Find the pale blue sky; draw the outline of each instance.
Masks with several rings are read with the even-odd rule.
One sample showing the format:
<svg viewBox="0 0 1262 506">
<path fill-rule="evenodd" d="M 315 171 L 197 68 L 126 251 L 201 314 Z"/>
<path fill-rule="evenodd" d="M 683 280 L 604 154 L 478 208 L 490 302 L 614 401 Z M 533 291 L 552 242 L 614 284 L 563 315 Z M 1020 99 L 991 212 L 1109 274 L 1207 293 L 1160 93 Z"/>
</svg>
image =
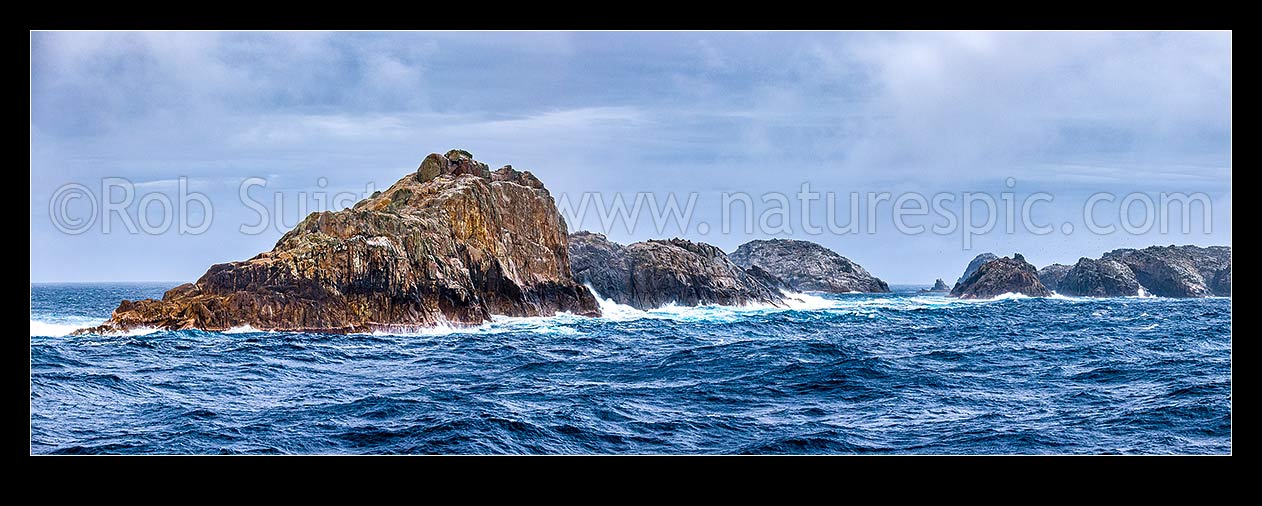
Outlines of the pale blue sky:
<svg viewBox="0 0 1262 506">
<path fill-rule="evenodd" d="M 768 235 L 718 232 L 720 192 L 796 192 L 801 183 L 845 197 L 851 191 L 1003 191 L 1005 178 L 1015 178 L 1017 194 L 1046 190 L 1057 200 L 1039 208 L 1040 222 L 1074 221 L 1091 192 L 1205 192 L 1213 202 L 1213 232 L 1147 234 L 1008 234 L 1000 227 L 963 249 L 959 235 L 903 234 L 887 223 L 875 233 L 808 235 L 798 225 L 790 236 L 825 243 L 890 282 L 929 283 L 937 276 L 952 281 L 978 251 L 1021 252 L 1038 266 L 1092 256 L 1113 248 L 1176 243 L 1231 244 L 1231 36 L 1230 32 L 766 33 L 465 33 L 177 33 L 57 32 L 31 35 L 31 279 L 36 281 L 101 280 L 193 281 L 213 263 L 245 259 L 270 248 L 282 232 L 243 235 L 238 228 L 257 219 L 238 197 L 239 183 L 250 176 L 268 181 L 261 194 L 296 201 L 299 191 L 382 189 L 414 169 L 426 154 L 461 146 L 494 167 L 507 163 L 535 172 L 555 195 L 699 191 L 697 218 L 714 226 L 705 235 L 692 227 L 681 235 L 732 250 L 743 241 Z M 99 190 L 104 177 L 128 178 L 143 192 L 174 193 L 179 176 L 214 202 L 214 221 L 203 235 L 128 234 L 117 221 L 112 231 L 66 235 L 53 227 L 48 207 L 55 190 L 70 182 Z M 650 222 L 630 231 L 618 226 L 610 237 L 624 242 L 657 236 Z"/>
</svg>

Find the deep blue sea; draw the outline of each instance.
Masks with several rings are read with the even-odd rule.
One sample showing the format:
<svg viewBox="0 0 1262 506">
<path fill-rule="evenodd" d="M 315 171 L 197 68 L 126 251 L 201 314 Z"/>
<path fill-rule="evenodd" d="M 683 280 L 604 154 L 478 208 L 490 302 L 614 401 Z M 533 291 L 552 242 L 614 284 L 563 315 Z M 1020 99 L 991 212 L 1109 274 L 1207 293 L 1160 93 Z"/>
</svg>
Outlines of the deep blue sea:
<svg viewBox="0 0 1262 506">
<path fill-rule="evenodd" d="M 669 308 L 645 312 L 604 302 L 606 317 L 505 318 L 477 328 L 432 330 L 409 335 L 337 335 L 269 333 L 240 328 L 228 333 L 154 332 L 122 336 L 65 336 L 72 329 L 104 321 L 121 299 L 157 297 L 176 283 L 156 284 L 35 284 L 31 286 L 31 449 L 32 453 L 181 454 L 783 454 L 1170 454 L 1231 453 L 1231 299 L 1181 300 L 1150 298 L 1070 299 L 1062 297 L 959 301 L 898 286 L 892 294 L 803 295 L 793 308 Z"/>
</svg>

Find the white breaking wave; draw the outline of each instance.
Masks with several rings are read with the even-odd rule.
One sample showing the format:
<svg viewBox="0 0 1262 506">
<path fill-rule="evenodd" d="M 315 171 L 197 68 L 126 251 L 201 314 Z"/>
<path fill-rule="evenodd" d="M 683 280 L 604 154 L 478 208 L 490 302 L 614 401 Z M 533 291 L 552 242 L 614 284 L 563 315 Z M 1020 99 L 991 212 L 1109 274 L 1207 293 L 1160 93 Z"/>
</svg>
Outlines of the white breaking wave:
<svg viewBox="0 0 1262 506">
<path fill-rule="evenodd" d="M 407 336 L 438 337 L 458 334 L 489 335 L 510 332 L 527 332 L 539 334 L 582 335 L 574 326 L 585 318 L 568 313 L 560 313 L 554 316 L 540 317 L 516 317 L 493 315 L 491 321 L 477 325 L 455 325 L 443 323 L 430 327 L 401 328 L 389 330 L 381 329 L 367 334 L 378 336 Z M 353 333 L 361 335 L 365 333 Z"/>
<path fill-rule="evenodd" d="M 68 335 L 77 329 L 95 325 L 99 325 L 102 321 L 94 321 L 93 323 L 81 324 L 59 323 L 53 323 L 34 320 L 30 320 L 30 336 L 53 337 L 59 337 Z"/>
<path fill-rule="evenodd" d="M 1030 298 L 1030 296 L 1024 294 L 1011 292 L 1007 292 L 996 296 L 988 300 L 1017 300 Z"/>
<path fill-rule="evenodd" d="M 841 313 L 876 318 L 880 309 L 911 310 L 940 308 L 970 304 L 983 304 L 1011 300 L 1024 300 L 1032 297 L 1017 293 L 1007 293 L 988 299 L 962 299 L 933 295 L 896 296 L 864 294 L 841 294 L 822 296 L 817 294 L 783 291 L 784 299 L 781 305 L 759 303 L 735 306 L 708 305 L 700 306 L 682 306 L 675 304 L 648 310 L 642 310 L 607 299 L 592 290 L 602 313 L 601 317 L 592 318 L 566 313 L 543 317 L 521 317 L 493 316 L 491 321 L 478 325 L 457 325 L 444 322 L 436 326 L 373 331 L 369 335 L 392 336 L 443 336 L 457 334 L 490 335 L 511 332 L 565 335 L 583 335 L 580 325 L 591 321 L 628 322 L 645 319 L 667 320 L 692 323 L 704 322 L 719 323 L 735 322 L 751 315 L 773 314 L 788 311 Z M 98 318 L 68 317 L 49 321 L 31 320 L 31 336 L 56 337 L 65 336 L 78 329 L 102 324 L 104 320 Z M 224 334 L 264 333 L 246 324 L 226 330 Z M 113 333 L 109 335 L 138 336 L 158 332 L 153 328 L 139 328 L 123 333 Z M 1049 299 L 1083 302 L 1099 299 L 1068 296 L 1053 292 Z M 1145 291 L 1127 298 L 1152 300 L 1156 298 Z"/>
<path fill-rule="evenodd" d="M 30 319 L 31 337 L 61 337 L 66 336 L 78 329 L 96 326 L 102 324 L 106 320 L 97 318 L 71 317 L 52 322 Z M 137 336 L 150 334 L 158 331 L 159 329 L 148 327 L 141 327 L 124 332 L 108 333 L 108 335 L 125 336 Z"/>
</svg>

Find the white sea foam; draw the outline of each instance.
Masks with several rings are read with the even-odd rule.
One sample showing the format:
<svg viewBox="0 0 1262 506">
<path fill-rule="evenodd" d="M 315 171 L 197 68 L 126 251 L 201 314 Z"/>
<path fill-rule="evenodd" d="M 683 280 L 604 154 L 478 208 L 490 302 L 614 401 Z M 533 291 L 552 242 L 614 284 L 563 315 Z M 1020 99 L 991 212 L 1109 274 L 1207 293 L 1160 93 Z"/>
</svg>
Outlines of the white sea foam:
<svg viewBox="0 0 1262 506">
<path fill-rule="evenodd" d="M 230 328 L 221 333 L 228 334 L 256 333 L 263 332 L 255 328 L 248 324 L 244 325 Z"/>
<path fill-rule="evenodd" d="M 784 301 L 790 309 L 799 310 L 817 310 L 833 308 L 837 306 L 838 302 L 837 300 L 804 293 L 781 291 L 785 298 Z"/>
<path fill-rule="evenodd" d="M 1007 292 L 996 296 L 988 300 L 1014 300 L 1027 299 L 1031 297 L 1024 294 L 1011 292 Z"/>
<path fill-rule="evenodd" d="M 95 318 L 71 317 L 69 318 L 59 318 L 52 322 L 30 319 L 31 331 L 30 336 L 51 337 L 59 337 L 66 336 L 79 329 L 101 325 L 106 320 Z M 105 335 L 118 336 L 137 336 L 150 334 L 159 331 L 160 329 L 149 327 L 141 327 L 122 332 L 112 332 Z"/>
<path fill-rule="evenodd" d="M 386 336 L 410 336 L 437 337 L 457 334 L 488 335 L 510 332 L 527 332 L 541 334 L 581 335 L 573 326 L 584 318 L 570 313 L 560 313 L 554 316 L 540 317 L 517 317 L 493 315 L 491 321 L 476 325 L 458 325 L 444 322 L 428 327 L 412 327 L 404 326 L 375 330 L 367 335 Z"/>
<path fill-rule="evenodd" d="M 65 336 L 78 329 L 98 325 L 103 322 L 100 320 L 92 320 L 88 322 L 80 323 L 56 323 L 33 320 L 30 320 L 30 336 L 53 337 L 58 337 Z"/>
</svg>

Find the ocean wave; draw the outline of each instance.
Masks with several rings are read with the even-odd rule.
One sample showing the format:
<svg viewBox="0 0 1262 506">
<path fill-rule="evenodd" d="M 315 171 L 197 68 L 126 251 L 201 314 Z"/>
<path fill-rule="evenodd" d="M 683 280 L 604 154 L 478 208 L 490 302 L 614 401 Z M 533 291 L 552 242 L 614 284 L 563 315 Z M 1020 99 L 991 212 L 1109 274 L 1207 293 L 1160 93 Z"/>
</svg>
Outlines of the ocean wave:
<svg viewBox="0 0 1262 506">
<path fill-rule="evenodd" d="M 82 324 L 76 323 L 58 323 L 30 320 L 30 337 L 60 337 L 68 335 L 74 331 L 88 326 L 99 325 L 103 321 L 95 320 L 91 323 Z"/>
<path fill-rule="evenodd" d="M 848 313 L 875 318 L 875 310 L 916 310 L 1043 298 L 1016 293 L 1007 293 L 986 299 L 963 299 L 930 295 L 839 294 L 820 294 L 784 291 L 782 304 L 754 303 L 728 306 L 718 305 L 687 306 L 674 304 L 647 310 L 642 310 L 607 299 L 592 290 L 603 315 L 595 318 L 562 313 L 553 316 L 515 317 L 496 315 L 488 322 L 477 325 L 464 325 L 444 323 L 429 327 L 382 328 L 365 334 L 381 336 L 442 336 L 458 334 L 497 334 L 509 332 L 526 332 L 561 335 L 581 335 L 580 324 L 593 321 L 619 323 L 641 320 L 666 320 L 690 323 L 733 323 L 750 316 L 771 315 L 786 312 L 817 312 Z M 100 318 L 73 317 L 30 319 L 32 337 L 62 337 L 82 328 L 99 325 L 105 321 Z M 1073 297 L 1054 292 L 1046 299 L 1074 302 L 1102 301 L 1111 298 Z M 243 325 L 220 332 L 228 335 L 274 333 Z M 140 336 L 160 331 L 156 328 L 137 328 L 125 332 L 107 333 L 112 336 Z M 1162 299 L 1146 294 L 1112 299 L 1152 301 Z"/>
<path fill-rule="evenodd" d="M 449 325 L 373 336 L 233 330 L 162 332 L 151 337 L 85 336 L 31 339 L 31 453 L 741 453 L 797 452 L 952 453 L 1223 453 L 1231 450 L 1231 302 L 1214 299 L 1037 298 L 964 300 L 905 291 L 875 294 L 787 294 L 784 305 L 668 307 L 644 311 L 600 300 L 605 316 L 496 317 L 480 326 Z M 118 290 L 84 291 L 32 312 L 35 333 L 60 333 L 101 322 L 119 297 Z M 1030 409 L 1030 386 L 1057 410 Z M 53 317 L 61 309 L 78 316 Z"/>
</svg>

